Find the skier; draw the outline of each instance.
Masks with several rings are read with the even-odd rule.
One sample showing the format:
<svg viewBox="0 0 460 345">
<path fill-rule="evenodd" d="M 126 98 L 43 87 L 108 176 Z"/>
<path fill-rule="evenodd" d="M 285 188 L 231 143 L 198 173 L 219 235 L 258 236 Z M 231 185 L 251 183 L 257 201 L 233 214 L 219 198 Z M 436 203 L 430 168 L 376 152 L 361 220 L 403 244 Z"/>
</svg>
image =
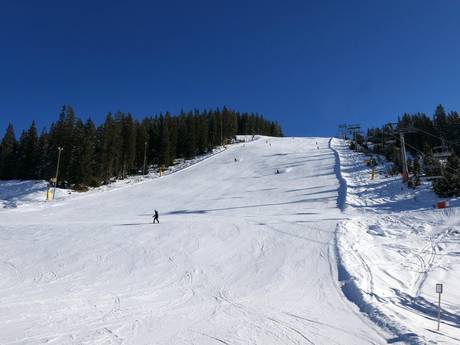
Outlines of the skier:
<svg viewBox="0 0 460 345">
<path fill-rule="evenodd" d="M 278 168 L 276 171 L 276 174 L 280 174 L 280 172 Z"/>
<path fill-rule="evenodd" d="M 154 213 L 153 220 L 153 224 L 154 224 L 156 220 L 158 224 L 159 222 L 159 215 L 157 210 L 155 210 Z"/>
</svg>

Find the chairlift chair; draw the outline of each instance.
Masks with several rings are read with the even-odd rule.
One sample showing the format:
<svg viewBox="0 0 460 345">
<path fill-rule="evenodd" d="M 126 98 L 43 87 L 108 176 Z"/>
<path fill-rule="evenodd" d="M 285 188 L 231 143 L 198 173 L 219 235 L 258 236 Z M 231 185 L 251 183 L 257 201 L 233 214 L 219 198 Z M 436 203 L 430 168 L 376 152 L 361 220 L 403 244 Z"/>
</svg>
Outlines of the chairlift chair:
<svg viewBox="0 0 460 345">
<path fill-rule="evenodd" d="M 420 176 L 420 179 L 423 180 L 431 181 L 432 180 L 441 179 L 445 178 L 444 176 L 440 175 L 436 176 Z"/>
<path fill-rule="evenodd" d="M 449 146 L 443 145 L 439 146 L 436 146 L 432 148 L 432 156 L 435 158 L 440 159 L 444 159 L 448 158 L 452 154 L 448 147 Z"/>
</svg>

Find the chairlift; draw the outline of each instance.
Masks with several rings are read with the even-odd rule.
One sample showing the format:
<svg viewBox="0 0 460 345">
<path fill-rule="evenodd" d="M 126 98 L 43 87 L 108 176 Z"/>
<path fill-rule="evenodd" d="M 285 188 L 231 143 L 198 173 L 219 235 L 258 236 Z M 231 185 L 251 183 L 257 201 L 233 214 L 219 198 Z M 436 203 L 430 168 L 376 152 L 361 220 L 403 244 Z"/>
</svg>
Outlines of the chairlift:
<svg viewBox="0 0 460 345">
<path fill-rule="evenodd" d="M 436 176 L 420 176 L 420 180 L 421 179 L 429 181 L 439 179 L 441 179 L 446 178 L 444 176 L 440 175 Z"/>
<path fill-rule="evenodd" d="M 396 140 L 394 139 L 390 139 L 392 140 L 387 140 L 386 139 L 385 144 L 396 144 Z"/>
<path fill-rule="evenodd" d="M 448 147 L 449 146 L 443 145 L 439 146 L 436 146 L 432 148 L 432 156 L 435 158 L 440 159 L 444 159 L 448 158 L 452 154 Z"/>
</svg>

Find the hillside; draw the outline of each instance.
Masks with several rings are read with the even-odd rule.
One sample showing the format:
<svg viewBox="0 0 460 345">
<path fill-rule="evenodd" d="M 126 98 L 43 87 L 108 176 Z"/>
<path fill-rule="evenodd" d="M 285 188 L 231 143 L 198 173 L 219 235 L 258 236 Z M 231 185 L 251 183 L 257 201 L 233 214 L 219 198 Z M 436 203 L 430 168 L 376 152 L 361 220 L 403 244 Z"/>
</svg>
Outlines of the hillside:
<svg viewBox="0 0 460 345">
<path fill-rule="evenodd" d="M 336 224 L 346 216 L 342 211 L 345 191 L 341 182 L 337 155 L 329 146 L 329 138 L 263 138 L 251 143 L 240 144 L 182 171 L 147 182 L 101 193 L 89 193 L 57 203 L 0 210 L 2 247 L 0 258 L 0 323 L 5 326 L 0 334 L 0 343 L 7 344 L 211 344 L 382 344 L 391 336 L 376 328 L 342 293 L 338 280 L 335 240 Z M 160 211 L 160 225 L 151 223 L 154 208 Z"/>
</svg>

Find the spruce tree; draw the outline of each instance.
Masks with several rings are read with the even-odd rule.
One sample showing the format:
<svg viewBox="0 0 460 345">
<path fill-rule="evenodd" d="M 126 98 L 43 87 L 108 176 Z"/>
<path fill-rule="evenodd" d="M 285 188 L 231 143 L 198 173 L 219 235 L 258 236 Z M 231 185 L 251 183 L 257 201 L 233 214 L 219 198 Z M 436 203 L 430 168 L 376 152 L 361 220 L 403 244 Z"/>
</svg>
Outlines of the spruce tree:
<svg viewBox="0 0 460 345">
<path fill-rule="evenodd" d="M 185 124 L 185 131 L 184 152 L 184 156 L 186 159 L 190 159 L 195 157 L 196 155 L 196 128 L 194 118 L 192 113 L 190 112 L 187 116 Z"/>
<path fill-rule="evenodd" d="M 168 125 L 163 116 L 164 115 L 160 115 L 158 120 L 159 124 L 159 164 L 167 167 L 172 163 L 172 159 L 170 153 L 170 138 Z"/>
<path fill-rule="evenodd" d="M 143 173 L 144 165 L 144 155 L 147 148 L 146 145 L 149 141 L 147 131 L 144 125 L 137 121 L 135 121 L 135 132 L 136 132 L 135 136 L 136 140 L 135 151 L 135 167 L 138 173 Z M 146 165 L 149 163 L 147 160 Z"/>
<path fill-rule="evenodd" d="M 17 177 L 17 169 L 16 171 L 17 163 L 17 142 L 15 137 L 13 125 L 10 123 L 7 128 L 6 132 L 2 140 L 0 148 L 0 179 L 4 179 L 6 180 L 13 179 Z"/>
<path fill-rule="evenodd" d="M 49 141 L 48 134 L 45 128 L 44 130 L 43 128 L 42 132 L 39 137 L 38 142 L 38 155 L 39 159 L 37 169 L 37 178 L 40 179 L 44 179 L 48 181 L 49 177 L 47 173 L 49 162 L 47 158 L 48 149 Z"/>
<path fill-rule="evenodd" d="M 38 170 L 40 160 L 38 146 L 38 137 L 36 128 L 34 120 L 31 125 L 27 131 L 23 131 L 20 138 L 18 148 L 18 158 L 17 162 L 18 166 L 18 173 L 19 178 L 24 179 L 37 179 L 39 171 Z"/>
<path fill-rule="evenodd" d="M 135 137 L 136 133 L 132 116 L 129 112 L 127 116 L 122 117 L 121 122 L 122 154 L 122 176 L 125 177 L 133 170 L 136 156 L 136 139 Z"/>
<path fill-rule="evenodd" d="M 110 112 L 106 117 L 102 130 L 101 161 L 100 174 L 102 181 L 106 183 L 110 181 L 110 179 L 114 177 L 118 177 L 119 172 L 120 152 L 120 140 L 119 129 Z"/>
<path fill-rule="evenodd" d="M 447 133 L 448 124 L 447 123 L 447 116 L 445 111 L 442 105 L 438 105 L 435 111 L 435 113 L 433 119 L 434 125 L 438 133 L 438 136 L 445 137 Z"/>
</svg>

